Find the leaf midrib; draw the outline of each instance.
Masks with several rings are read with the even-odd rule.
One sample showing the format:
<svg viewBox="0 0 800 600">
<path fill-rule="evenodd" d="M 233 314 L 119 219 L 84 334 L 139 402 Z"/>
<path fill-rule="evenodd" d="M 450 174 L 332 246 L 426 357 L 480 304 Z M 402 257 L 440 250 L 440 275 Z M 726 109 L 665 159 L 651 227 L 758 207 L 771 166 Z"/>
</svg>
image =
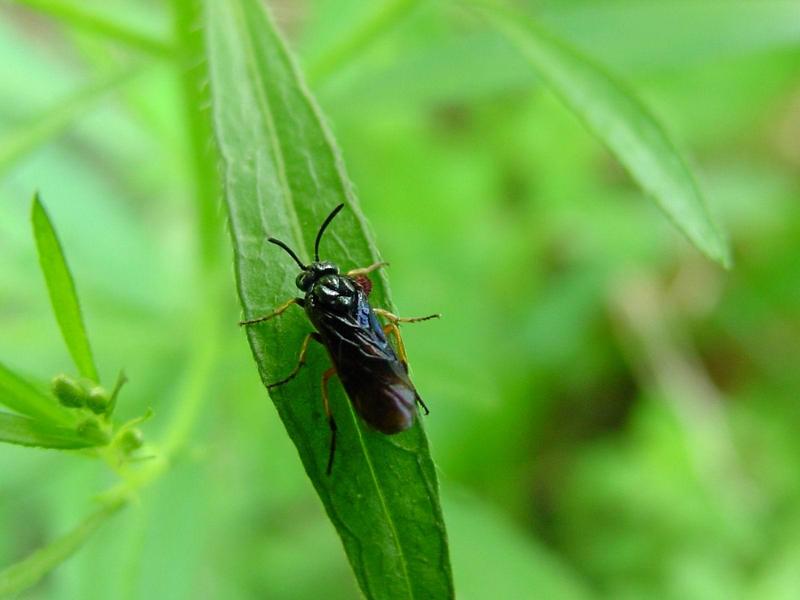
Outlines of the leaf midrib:
<svg viewBox="0 0 800 600">
<path fill-rule="evenodd" d="M 252 86 L 257 103 L 267 118 L 266 131 L 278 168 L 278 178 L 285 194 L 286 200 L 285 204 L 291 216 L 292 226 L 295 231 L 296 239 L 302 240 L 300 252 L 305 254 L 305 241 L 294 201 L 294 193 L 288 181 L 285 164 L 286 164 L 281 143 L 275 131 L 274 118 L 268 98 L 263 90 L 266 86 L 257 67 L 257 63 L 250 36 L 252 34 L 239 0 L 232 3 L 236 6 L 235 14 L 243 28 L 248 34 L 243 41 L 247 68 L 252 78 L 258 85 Z M 258 157 L 254 166 L 258 169 Z"/>
</svg>

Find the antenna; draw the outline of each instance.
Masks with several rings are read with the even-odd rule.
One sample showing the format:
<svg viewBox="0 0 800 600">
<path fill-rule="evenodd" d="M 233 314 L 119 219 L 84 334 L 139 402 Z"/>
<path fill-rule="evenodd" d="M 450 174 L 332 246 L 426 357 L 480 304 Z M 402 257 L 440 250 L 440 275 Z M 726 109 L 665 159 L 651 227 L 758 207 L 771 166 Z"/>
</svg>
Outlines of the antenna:
<svg viewBox="0 0 800 600">
<path fill-rule="evenodd" d="M 319 245 L 323 234 L 325 230 L 330 223 L 333 219 L 341 210 L 344 206 L 344 204 L 339 204 L 328 216 L 322 224 L 316 237 L 314 246 L 315 252 L 315 261 L 319 263 Z"/>
<path fill-rule="evenodd" d="M 308 266 L 304 265 L 293 250 L 287 245 L 283 242 L 269 236 L 268 241 L 280 247 L 286 251 L 295 261 L 299 265 L 301 269 L 306 270 L 308 269 Z"/>
</svg>

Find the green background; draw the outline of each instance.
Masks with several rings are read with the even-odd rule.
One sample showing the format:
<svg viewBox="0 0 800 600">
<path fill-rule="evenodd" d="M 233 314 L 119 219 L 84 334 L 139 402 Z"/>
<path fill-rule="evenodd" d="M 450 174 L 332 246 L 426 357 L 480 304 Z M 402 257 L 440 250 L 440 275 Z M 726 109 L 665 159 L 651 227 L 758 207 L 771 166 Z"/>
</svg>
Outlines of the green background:
<svg viewBox="0 0 800 600">
<path fill-rule="evenodd" d="M 271 1 L 277 20 L 310 74 L 388 268 L 394 303 L 405 316 L 442 312 L 442 321 L 403 327 L 415 381 L 432 414 L 424 421 L 440 478 L 459 598 L 794 598 L 800 586 L 800 264 L 800 24 L 800 11 L 790 2 L 536 2 L 536 15 L 554 31 L 626 79 L 689 154 L 710 209 L 730 236 L 736 266 L 726 273 L 689 246 L 611 157 L 497 36 L 441 2 L 411 3 L 371 44 L 327 67 L 342 41 L 380 5 L 350 0 Z M 160 438 L 182 398 L 194 393 L 201 403 L 197 421 L 170 469 L 25 598 L 354 598 L 359 594 L 339 542 L 266 395 L 240 328 L 222 202 L 212 216 L 221 249 L 219 265 L 203 266 L 189 145 L 179 78 L 173 65 L 17 3 L 0 4 L 0 361 L 43 381 L 73 369 L 51 313 L 30 230 L 28 201 L 38 188 L 60 236 L 77 285 L 101 378 L 108 384 L 123 366 L 130 379 L 117 409 L 122 420 L 155 410 L 143 429 L 147 438 Z M 93 496 L 117 481 L 106 465 L 76 455 L 6 446 L 0 450 L 0 565 L 6 566 L 72 527 L 92 509 Z M 172 36 L 171 10 L 162 3 L 112 1 L 82 3 L 82 7 L 160 40 Z M 195 322 L 213 295 L 222 331 L 209 365 L 197 362 Z M 101 97 L 81 91 L 120 72 L 133 74 Z"/>
</svg>

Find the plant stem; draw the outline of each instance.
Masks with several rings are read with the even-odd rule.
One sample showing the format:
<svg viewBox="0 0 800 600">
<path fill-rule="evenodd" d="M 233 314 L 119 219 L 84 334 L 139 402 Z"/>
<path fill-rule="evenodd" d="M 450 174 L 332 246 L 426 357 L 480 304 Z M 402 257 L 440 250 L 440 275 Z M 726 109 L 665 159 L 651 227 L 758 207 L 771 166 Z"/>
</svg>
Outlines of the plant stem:
<svg viewBox="0 0 800 600">
<path fill-rule="evenodd" d="M 108 502 L 86 518 L 76 527 L 68 533 L 0 572 L 0 597 L 12 597 L 33 586 L 51 571 L 77 551 L 94 532 L 123 506 L 124 501 Z"/>
<path fill-rule="evenodd" d="M 323 80 L 349 60 L 365 50 L 378 38 L 389 30 L 412 10 L 418 4 L 420 0 L 390 0 L 369 18 L 360 24 L 346 37 L 342 41 L 331 48 L 319 59 L 309 66 L 306 73 L 310 82 L 317 83 Z"/>
<path fill-rule="evenodd" d="M 171 0 L 177 49 L 177 65 L 183 100 L 183 107 L 188 147 L 192 195 L 196 203 L 196 212 L 202 268 L 209 271 L 217 262 L 220 250 L 220 220 L 218 214 L 219 187 L 213 133 L 206 82 L 207 78 L 203 37 L 200 25 L 202 14 L 201 4 L 196 0 Z"/>
</svg>

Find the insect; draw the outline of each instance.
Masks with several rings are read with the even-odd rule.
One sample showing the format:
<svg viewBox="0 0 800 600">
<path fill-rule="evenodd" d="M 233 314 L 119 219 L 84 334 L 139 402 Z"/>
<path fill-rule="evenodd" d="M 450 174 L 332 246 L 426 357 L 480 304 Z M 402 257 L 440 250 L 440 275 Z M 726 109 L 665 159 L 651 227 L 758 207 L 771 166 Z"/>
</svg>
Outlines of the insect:
<svg viewBox="0 0 800 600">
<path fill-rule="evenodd" d="M 323 373 L 321 389 L 323 403 L 331 434 L 330 448 L 326 472 L 330 476 L 335 455 L 337 427 L 330 408 L 328 383 L 333 374 L 338 376 L 356 412 L 372 428 L 390 436 L 412 427 L 419 406 L 428 414 L 428 408 L 421 399 L 409 377 L 407 357 L 398 324 L 439 318 L 439 314 L 413 318 L 401 318 L 384 309 L 371 307 L 368 298 L 372 285 L 366 275 L 388 264 L 379 262 L 341 274 L 337 265 L 319 259 L 319 245 L 327 227 L 345 205 L 340 203 L 325 219 L 316 236 L 314 247 L 314 262 L 306 266 L 288 245 L 272 237 L 267 239 L 288 253 L 301 269 L 296 279 L 296 286 L 304 293 L 303 297 L 292 298 L 267 315 L 242 321 L 239 325 L 251 325 L 264 322 L 280 315 L 293 305 L 303 307 L 315 330 L 307 334 L 301 345 L 297 364 L 285 378 L 267 385 L 268 390 L 284 385 L 296 377 L 304 365 L 311 340 L 318 342 L 326 348 L 333 366 Z M 395 338 L 396 349 L 388 342 L 387 333 Z M 385 318 L 387 323 L 382 326 L 377 316 Z"/>
</svg>

